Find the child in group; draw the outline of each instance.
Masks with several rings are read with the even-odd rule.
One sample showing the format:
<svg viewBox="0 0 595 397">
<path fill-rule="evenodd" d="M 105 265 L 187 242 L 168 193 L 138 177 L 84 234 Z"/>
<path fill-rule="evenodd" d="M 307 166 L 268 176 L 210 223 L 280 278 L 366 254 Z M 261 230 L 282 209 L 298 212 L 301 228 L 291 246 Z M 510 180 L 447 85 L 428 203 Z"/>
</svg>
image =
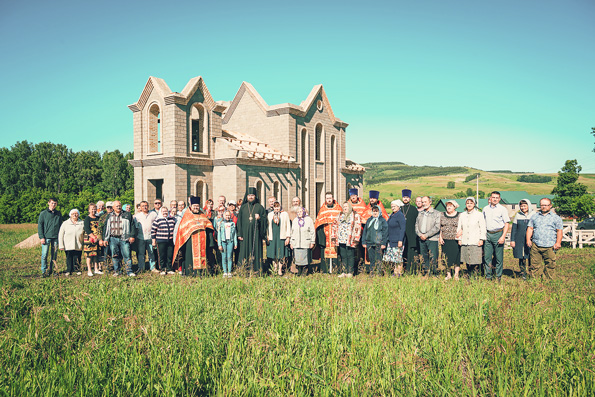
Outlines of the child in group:
<svg viewBox="0 0 595 397">
<path fill-rule="evenodd" d="M 217 229 L 218 247 L 222 257 L 223 277 L 231 277 L 233 252 L 237 247 L 237 233 L 235 224 L 232 219 L 232 215 L 229 210 L 225 210 L 223 217 L 223 221 L 219 223 Z"/>
</svg>

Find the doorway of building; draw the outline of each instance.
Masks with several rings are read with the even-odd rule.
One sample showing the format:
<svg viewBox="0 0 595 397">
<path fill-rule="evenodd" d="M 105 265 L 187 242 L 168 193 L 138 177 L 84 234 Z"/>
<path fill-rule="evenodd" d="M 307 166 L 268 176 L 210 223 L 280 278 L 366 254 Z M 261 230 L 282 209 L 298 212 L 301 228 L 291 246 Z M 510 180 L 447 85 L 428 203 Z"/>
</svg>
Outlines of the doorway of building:
<svg viewBox="0 0 595 397">
<path fill-rule="evenodd" d="M 325 199 L 324 194 L 324 183 L 322 182 L 317 182 L 316 185 L 316 206 L 315 210 L 317 215 L 320 208 L 324 202 Z"/>
</svg>

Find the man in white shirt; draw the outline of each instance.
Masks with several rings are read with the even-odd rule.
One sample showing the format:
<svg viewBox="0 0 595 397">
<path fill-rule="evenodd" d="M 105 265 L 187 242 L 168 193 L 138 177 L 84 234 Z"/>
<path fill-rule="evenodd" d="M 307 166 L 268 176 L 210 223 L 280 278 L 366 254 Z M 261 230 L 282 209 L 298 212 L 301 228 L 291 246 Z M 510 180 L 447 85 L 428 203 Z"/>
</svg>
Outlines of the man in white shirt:
<svg viewBox="0 0 595 397">
<path fill-rule="evenodd" d="M 505 237 L 508 231 L 510 219 L 507 211 L 505 207 L 499 204 L 501 196 L 499 192 L 495 191 L 491 193 L 489 200 L 489 205 L 483 208 L 483 213 L 486 224 L 487 234 L 484 247 L 485 275 L 487 280 L 491 280 L 493 275 L 493 270 L 495 270 L 497 280 L 500 282 L 503 270 L 503 257 Z"/>
<path fill-rule="evenodd" d="M 155 267 L 156 263 L 154 251 L 152 244 L 151 233 L 151 229 L 153 222 L 158 216 L 157 212 L 148 210 L 148 202 L 143 200 L 140 204 L 140 212 L 134 216 L 137 222 L 138 234 L 137 232 L 138 250 L 137 254 L 138 262 L 138 271 L 141 272 L 145 271 L 145 252 L 148 253 L 150 268 L 151 272 L 159 272 Z"/>
</svg>

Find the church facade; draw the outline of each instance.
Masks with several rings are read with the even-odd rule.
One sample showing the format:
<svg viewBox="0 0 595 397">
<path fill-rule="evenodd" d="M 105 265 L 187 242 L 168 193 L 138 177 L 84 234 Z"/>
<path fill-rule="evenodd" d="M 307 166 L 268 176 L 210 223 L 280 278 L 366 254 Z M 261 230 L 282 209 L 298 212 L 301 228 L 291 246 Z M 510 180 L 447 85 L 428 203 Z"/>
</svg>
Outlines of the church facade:
<svg viewBox="0 0 595 397">
<path fill-rule="evenodd" d="M 134 168 L 135 202 L 160 198 L 166 206 L 171 200 L 185 200 L 190 195 L 200 196 L 202 201 L 224 195 L 229 200 L 242 198 L 248 187 L 256 187 L 262 200 L 275 195 L 284 208 L 288 208 L 293 197 L 298 196 L 313 216 L 324 201 L 324 192 L 331 191 L 339 201 L 346 200 L 350 187 L 356 187 L 362 193 L 364 168 L 345 157 L 346 131 L 347 124 L 335 116 L 322 85 L 315 86 L 301 105 L 285 104 L 269 106 L 250 83 L 243 82 L 234 99 L 229 102 L 214 100 L 201 77 L 191 79 L 181 93 L 171 91 L 163 79 L 150 76 L 137 102 L 128 107 L 133 113 L 134 145 L 134 159 L 129 161 Z"/>
</svg>

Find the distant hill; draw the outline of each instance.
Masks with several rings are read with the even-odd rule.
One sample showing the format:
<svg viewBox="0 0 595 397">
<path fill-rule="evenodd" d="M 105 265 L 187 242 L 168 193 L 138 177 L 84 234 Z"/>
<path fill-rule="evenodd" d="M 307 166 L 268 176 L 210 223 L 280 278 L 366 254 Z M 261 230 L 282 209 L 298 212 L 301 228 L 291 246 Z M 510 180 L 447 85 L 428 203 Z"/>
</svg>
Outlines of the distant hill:
<svg viewBox="0 0 595 397">
<path fill-rule="evenodd" d="M 379 162 L 377 163 L 370 163 L 362 164 L 366 169 L 365 178 L 369 184 L 379 184 L 385 182 L 400 180 L 401 181 L 430 176 L 438 176 L 468 172 L 468 168 L 464 167 L 447 167 L 425 166 L 410 166 L 400 162 Z"/>
<path fill-rule="evenodd" d="M 541 174 L 526 172 L 517 172 L 506 170 L 485 171 L 468 167 L 458 166 L 445 167 L 425 166 L 412 166 L 399 162 L 374 162 L 362 164 L 367 169 L 364 178 L 364 186 L 365 196 L 370 189 L 379 190 L 382 197 L 386 199 L 401 197 L 401 189 L 407 188 L 412 190 L 414 196 L 427 195 L 436 198 L 453 198 L 455 193 L 468 190 L 466 188 L 476 189 L 476 182 L 474 174 L 480 173 L 479 190 L 487 194 L 494 190 L 519 191 L 525 191 L 531 194 L 550 194 L 556 183 L 557 173 Z M 551 177 L 551 181 L 544 183 L 519 182 L 517 177 L 528 174 L 538 176 L 546 176 Z M 588 192 L 595 192 L 595 174 L 581 174 L 579 181 L 587 186 Z M 454 189 L 447 188 L 448 182 L 454 182 Z M 530 180 L 540 180 L 534 177 Z"/>
</svg>

